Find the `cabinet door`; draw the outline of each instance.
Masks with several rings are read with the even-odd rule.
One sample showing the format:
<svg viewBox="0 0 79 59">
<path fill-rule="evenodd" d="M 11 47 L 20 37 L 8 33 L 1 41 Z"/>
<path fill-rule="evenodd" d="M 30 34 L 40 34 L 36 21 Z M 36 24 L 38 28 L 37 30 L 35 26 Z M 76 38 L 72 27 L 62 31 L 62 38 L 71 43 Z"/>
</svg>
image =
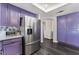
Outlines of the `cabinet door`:
<svg viewBox="0 0 79 59">
<path fill-rule="evenodd" d="M 1 25 L 1 3 L 0 5 L 0 27 Z"/>
<path fill-rule="evenodd" d="M 0 42 L 0 50 L 2 50 L 2 42 Z"/>
<path fill-rule="evenodd" d="M 10 25 L 13 26 L 18 27 L 19 25 L 20 20 L 19 22 L 20 19 L 20 10 L 18 8 L 11 5 L 9 5 L 8 9 L 9 7 L 10 17 Z"/>
<path fill-rule="evenodd" d="M 20 55 L 21 53 L 20 49 L 22 49 L 20 47 L 21 43 L 19 42 L 15 42 L 17 43 L 8 44 L 10 45 L 5 45 L 3 46 L 4 50 L 4 55 Z"/>
<path fill-rule="evenodd" d="M 2 42 L 0 42 L 0 55 L 3 53 L 2 48 Z"/>
<path fill-rule="evenodd" d="M 79 13 L 73 13 L 75 14 L 71 14 L 67 16 L 67 43 L 75 46 L 79 47 Z"/>
<path fill-rule="evenodd" d="M 25 11 L 21 9 L 21 14 L 20 14 L 23 18 L 26 14 L 25 15 L 26 12 Z"/>
<path fill-rule="evenodd" d="M 6 24 L 8 18 L 7 17 L 7 13 L 8 15 L 7 11 L 8 9 L 7 8 L 7 4 L 3 3 L 1 5 L 1 24 L 2 26 L 6 26 L 7 22 Z"/>
<path fill-rule="evenodd" d="M 21 13 L 19 8 L 16 7 L 15 9 L 16 11 L 16 20 L 17 18 L 16 25 L 14 26 L 19 27 L 20 27 L 20 15 L 21 17 L 20 13 Z"/>
<path fill-rule="evenodd" d="M 57 38 L 59 42 L 64 42 L 65 44 L 66 38 L 66 16 L 61 16 L 57 17 Z"/>
<path fill-rule="evenodd" d="M 18 55 L 22 54 L 22 39 L 21 38 L 17 38 L 17 39 L 13 39 L 9 41 L 10 40 L 3 42 L 3 47 L 4 53 L 2 54 L 7 55 Z M 15 42 L 13 41 L 15 40 Z"/>
</svg>

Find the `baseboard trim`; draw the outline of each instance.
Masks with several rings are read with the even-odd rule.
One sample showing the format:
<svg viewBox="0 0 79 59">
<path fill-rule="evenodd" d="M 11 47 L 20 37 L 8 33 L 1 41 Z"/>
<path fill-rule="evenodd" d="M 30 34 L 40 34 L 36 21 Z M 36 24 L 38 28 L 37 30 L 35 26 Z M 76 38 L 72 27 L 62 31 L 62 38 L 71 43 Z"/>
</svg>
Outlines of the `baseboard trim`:
<svg viewBox="0 0 79 59">
<path fill-rule="evenodd" d="M 53 40 L 53 39 L 44 38 L 44 39 Z"/>
<path fill-rule="evenodd" d="M 68 47 L 69 47 L 73 49 L 79 50 L 79 47 L 74 46 L 66 43 L 60 42 L 58 42 L 58 44 Z"/>
</svg>

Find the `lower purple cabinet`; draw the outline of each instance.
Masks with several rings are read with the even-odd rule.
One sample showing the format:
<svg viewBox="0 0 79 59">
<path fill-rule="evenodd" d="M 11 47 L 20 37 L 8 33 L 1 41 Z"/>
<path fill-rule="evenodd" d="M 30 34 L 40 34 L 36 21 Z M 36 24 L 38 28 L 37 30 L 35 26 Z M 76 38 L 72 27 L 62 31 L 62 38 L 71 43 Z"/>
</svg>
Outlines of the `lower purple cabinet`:
<svg viewBox="0 0 79 59">
<path fill-rule="evenodd" d="M 3 51 L 4 51 L 3 55 L 21 55 L 22 53 L 22 43 L 21 38 L 17 38 L 19 39 L 12 39 L 13 41 L 9 40 L 11 41 L 7 40 L 9 41 L 5 44 L 3 41 L 4 46 L 3 44 Z M 18 41 L 18 40 L 19 40 L 20 41 Z M 7 45 L 7 43 L 8 43 L 8 44 Z M 14 40 L 15 40 L 15 41 L 14 41 Z M 17 41 L 16 41 L 16 40 L 17 40 Z"/>
<path fill-rule="evenodd" d="M 0 5 L 0 26 L 1 24 L 1 3 Z"/>
<path fill-rule="evenodd" d="M 0 42 L 0 55 L 3 53 L 2 48 L 2 42 Z"/>
<path fill-rule="evenodd" d="M 21 50 L 20 45 L 21 45 L 20 42 L 16 42 L 8 45 L 4 45 L 4 55 L 20 55 L 21 53 L 21 52 L 20 48 Z"/>
</svg>

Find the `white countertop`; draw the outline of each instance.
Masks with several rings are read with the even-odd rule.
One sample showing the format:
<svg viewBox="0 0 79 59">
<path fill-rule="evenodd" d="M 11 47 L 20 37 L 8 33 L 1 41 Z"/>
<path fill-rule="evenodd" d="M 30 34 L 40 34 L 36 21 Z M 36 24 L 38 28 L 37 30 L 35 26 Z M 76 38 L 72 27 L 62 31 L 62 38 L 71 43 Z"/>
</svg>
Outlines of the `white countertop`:
<svg viewBox="0 0 79 59">
<path fill-rule="evenodd" d="M 0 41 L 5 40 L 16 38 L 19 38 L 24 36 L 22 35 L 18 35 L 16 36 L 12 36 L 0 37 Z"/>
</svg>

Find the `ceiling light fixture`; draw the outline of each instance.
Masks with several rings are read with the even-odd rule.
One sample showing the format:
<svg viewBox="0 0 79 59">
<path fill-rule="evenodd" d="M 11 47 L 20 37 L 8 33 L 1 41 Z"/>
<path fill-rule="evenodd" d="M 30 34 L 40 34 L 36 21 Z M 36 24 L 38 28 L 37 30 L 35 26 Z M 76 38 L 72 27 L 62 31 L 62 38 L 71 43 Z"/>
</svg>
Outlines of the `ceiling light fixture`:
<svg viewBox="0 0 79 59">
<path fill-rule="evenodd" d="M 33 5 L 45 12 L 46 12 L 46 13 L 56 9 L 57 8 L 58 8 L 67 4 L 68 3 L 62 3 L 55 6 L 51 6 L 51 8 L 49 4 L 46 4 L 40 5 L 40 3 L 32 3 Z"/>
<path fill-rule="evenodd" d="M 48 4 L 45 4 L 44 7 L 46 10 L 48 8 Z"/>
</svg>

